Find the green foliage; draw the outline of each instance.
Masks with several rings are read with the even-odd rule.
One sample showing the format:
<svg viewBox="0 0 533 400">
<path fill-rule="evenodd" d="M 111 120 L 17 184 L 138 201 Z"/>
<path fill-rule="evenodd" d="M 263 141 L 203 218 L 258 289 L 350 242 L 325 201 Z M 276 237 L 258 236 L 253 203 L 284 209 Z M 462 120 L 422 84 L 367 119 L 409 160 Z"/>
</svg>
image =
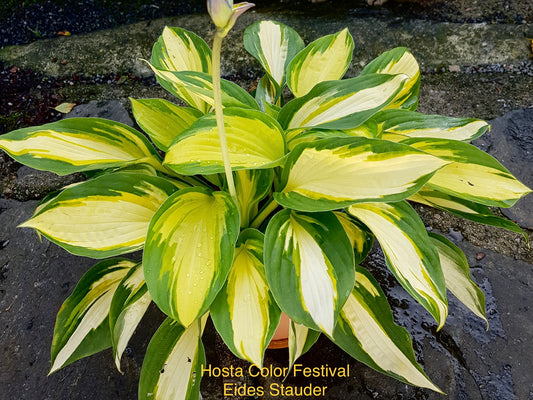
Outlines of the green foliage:
<svg viewBox="0 0 533 400">
<path fill-rule="evenodd" d="M 143 248 L 142 267 L 121 258 L 99 262 L 80 282 L 59 313 L 53 339 L 53 370 L 112 345 L 118 369 L 122 352 L 152 299 L 169 318 L 152 338 L 142 370 L 139 397 L 153 399 L 198 398 L 201 366 L 206 362 L 201 337 L 208 314 L 232 353 L 259 366 L 283 311 L 290 319 L 290 365 L 313 345 L 321 332 L 356 359 L 383 373 L 407 383 L 438 391 L 417 362 L 408 333 L 393 322 L 393 314 L 377 281 L 360 265 L 377 239 L 385 254 L 388 268 L 411 295 L 435 318 L 438 330 L 446 323 L 448 288 L 478 316 L 485 319 L 484 296 L 472 280 L 463 252 L 444 238 L 429 234 L 408 200 L 447 210 L 470 220 L 520 232 L 516 225 L 492 214 L 488 206 L 509 207 L 530 191 L 496 160 L 467 143 L 489 130 L 486 121 L 417 114 L 420 73 L 414 56 L 405 48 L 392 49 L 369 64 L 358 78 L 341 79 L 352 58 L 353 40 L 347 29 L 317 40 L 306 47 L 297 32 L 281 24 L 268 21 L 253 24 L 244 34 L 245 47 L 266 70 L 254 97 L 211 71 L 219 71 L 220 36 L 212 52 L 201 38 L 180 28 L 166 28 L 154 47 L 151 66 L 163 87 L 189 105 L 185 108 L 159 99 L 131 100 L 136 120 L 164 157 L 135 129 L 100 119 L 71 119 L 39 127 L 19 129 L 0 138 L 0 148 L 22 163 L 61 174 L 93 170 L 92 178 L 45 199 L 24 227 L 31 227 L 73 253 L 98 258 L 120 255 Z M 223 5 L 238 15 L 240 6 L 224 0 Z M 294 100 L 281 97 L 288 87 L 294 90 Z"/>
</svg>

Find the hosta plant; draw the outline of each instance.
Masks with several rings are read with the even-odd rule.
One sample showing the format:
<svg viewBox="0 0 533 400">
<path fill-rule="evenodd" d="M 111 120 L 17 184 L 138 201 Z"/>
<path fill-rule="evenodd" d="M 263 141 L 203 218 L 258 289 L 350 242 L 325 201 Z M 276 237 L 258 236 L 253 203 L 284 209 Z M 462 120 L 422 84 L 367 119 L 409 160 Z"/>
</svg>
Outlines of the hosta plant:
<svg viewBox="0 0 533 400">
<path fill-rule="evenodd" d="M 378 282 L 361 265 L 376 238 L 383 250 L 388 268 L 410 295 L 431 313 L 439 330 L 448 315 L 447 289 L 479 317 L 486 320 L 483 294 L 472 280 L 464 253 L 443 236 L 428 232 L 411 204 L 418 203 L 440 209 L 470 220 L 519 232 L 519 226 L 492 213 L 489 206 L 510 207 L 529 190 L 495 159 L 468 143 L 488 130 L 488 123 L 477 119 L 426 115 L 416 112 L 421 73 L 414 57 L 406 48 L 391 49 L 368 64 L 357 78 L 342 79 L 352 59 L 353 39 L 347 29 L 320 38 L 306 45 L 295 30 L 274 21 L 254 22 L 244 33 L 244 47 L 266 71 L 252 93 L 220 77 L 221 43 L 238 15 L 251 5 L 223 0 L 209 2 L 209 11 L 217 28 L 212 50 L 197 34 L 178 28 L 165 28 L 155 45 L 149 63 L 161 85 L 180 100 L 180 105 L 161 99 L 131 99 L 133 114 L 143 133 L 116 122 L 97 118 L 67 119 L 46 125 L 16 130 L 0 138 L 0 147 L 22 164 L 63 175 L 83 171 L 89 178 L 46 197 L 29 220 L 22 224 L 76 255 L 102 259 L 86 273 L 58 312 L 51 350 L 51 372 L 112 345 L 117 369 L 128 341 L 152 300 L 168 317 L 150 341 L 140 376 L 139 399 L 198 398 L 202 365 L 206 363 L 201 336 L 209 316 L 229 349 L 238 357 L 260 366 L 283 311 L 290 319 L 289 366 L 323 334 L 351 356 L 378 371 L 409 384 L 440 391 L 417 363 L 407 331 L 394 323 L 392 311 Z M 135 262 L 122 255 L 143 249 L 142 262 Z"/>
</svg>

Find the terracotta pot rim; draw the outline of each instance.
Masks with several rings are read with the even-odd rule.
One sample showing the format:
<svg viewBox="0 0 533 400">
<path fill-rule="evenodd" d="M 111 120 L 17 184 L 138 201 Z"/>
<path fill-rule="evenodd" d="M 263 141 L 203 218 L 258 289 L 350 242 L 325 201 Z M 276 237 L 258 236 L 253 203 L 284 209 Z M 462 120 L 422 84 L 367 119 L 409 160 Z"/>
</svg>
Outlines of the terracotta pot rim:
<svg viewBox="0 0 533 400">
<path fill-rule="evenodd" d="M 282 338 L 284 339 L 272 340 L 270 343 L 267 348 L 270 349 L 279 349 L 288 348 L 288 338 Z"/>
<path fill-rule="evenodd" d="M 282 312 L 280 318 L 280 322 L 272 339 L 270 343 L 267 348 L 270 349 L 275 349 L 288 348 L 289 327 L 290 323 L 290 319 L 286 314 Z"/>
</svg>

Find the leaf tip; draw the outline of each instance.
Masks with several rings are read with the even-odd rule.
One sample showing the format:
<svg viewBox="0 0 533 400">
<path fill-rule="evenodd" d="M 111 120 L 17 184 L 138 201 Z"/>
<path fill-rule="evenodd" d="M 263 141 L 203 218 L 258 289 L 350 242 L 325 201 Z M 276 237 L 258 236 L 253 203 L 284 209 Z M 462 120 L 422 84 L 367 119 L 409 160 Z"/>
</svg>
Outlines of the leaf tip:
<svg viewBox="0 0 533 400">
<path fill-rule="evenodd" d="M 34 219 L 32 218 L 29 219 L 16 226 L 18 228 L 35 228 L 35 226 L 30 222 Z"/>
</svg>

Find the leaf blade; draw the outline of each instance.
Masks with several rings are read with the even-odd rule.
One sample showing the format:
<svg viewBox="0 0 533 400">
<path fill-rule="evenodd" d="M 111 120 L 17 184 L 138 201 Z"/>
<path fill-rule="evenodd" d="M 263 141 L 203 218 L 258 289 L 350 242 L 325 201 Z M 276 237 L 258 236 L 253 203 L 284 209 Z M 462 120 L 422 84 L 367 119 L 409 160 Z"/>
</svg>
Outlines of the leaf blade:
<svg viewBox="0 0 533 400">
<path fill-rule="evenodd" d="M 246 50 L 255 58 L 256 58 L 272 80 L 277 84 L 278 90 L 285 84 L 285 70 L 287 66 L 297 53 L 304 48 L 304 44 L 298 33 L 291 28 L 283 24 L 272 21 L 260 21 L 254 23 L 247 28 L 244 33 L 244 45 Z"/>
<path fill-rule="evenodd" d="M 138 398 L 143 400 L 190 399 L 199 398 L 199 393 L 201 377 L 201 367 L 206 363 L 204 350 L 201 338 L 207 317 L 203 317 L 198 323 L 194 323 L 186 329 L 170 318 L 166 319 L 153 336 L 148 347 L 141 371 L 138 393 Z"/>
<path fill-rule="evenodd" d="M 447 163 L 438 158 L 403 145 L 381 140 L 356 137 L 327 139 L 312 143 L 303 143 L 295 147 L 289 155 L 284 168 L 279 191 L 275 193 L 276 201 L 286 207 L 306 211 L 319 211 L 339 209 L 358 202 L 379 201 L 398 201 L 415 193 L 428 181 L 434 172 Z M 318 170 L 315 165 L 321 166 Z"/>
<path fill-rule="evenodd" d="M 374 278 L 363 268 L 357 266 L 356 284 L 342 311 L 332 339 L 341 348 L 356 359 L 376 370 L 406 383 L 430 389 L 442 393 L 440 389 L 431 382 L 416 360 L 408 331 L 394 323 L 392 312 L 384 294 Z"/>
<path fill-rule="evenodd" d="M 317 127 L 331 129 L 352 129 L 362 124 L 377 112 L 390 104 L 401 90 L 408 76 L 402 75 L 370 74 L 340 81 L 328 81 L 319 83 L 306 95 L 295 99 L 286 104 L 281 110 L 278 117 L 280 124 L 286 129 L 308 128 Z"/>
<path fill-rule="evenodd" d="M 152 65 L 150 65 L 158 80 L 162 87 L 191 106 L 197 109 L 203 113 L 208 113 L 214 106 L 212 76 L 206 73 L 195 71 L 168 71 L 158 69 Z M 221 94 L 223 107 L 239 107 L 249 109 L 259 109 L 258 104 L 250 94 L 233 82 L 221 78 Z"/>
<path fill-rule="evenodd" d="M 415 112 L 404 110 L 388 109 L 380 112 L 373 117 L 376 122 L 381 125 L 384 133 L 403 135 L 410 137 L 426 137 L 470 141 L 482 135 L 488 131 L 489 127 L 488 123 L 481 120 L 469 118 L 457 118 L 438 115 L 427 115 Z"/>
<path fill-rule="evenodd" d="M 264 353 L 274 333 L 280 319 L 280 311 L 269 290 L 265 275 L 263 261 L 263 249 L 264 235 L 259 231 L 252 229 L 246 229 L 241 234 L 237 244 L 233 264 L 227 281 L 217 296 L 210 309 L 211 316 L 217 330 L 232 352 L 237 356 L 259 366 L 262 366 Z"/>
<path fill-rule="evenodd" d="M 67 365 L 83 357 L 93 354 L 109 347 L 111 343 L 108 319 L 108 315 L 113 295 L 120 282 L 135 263 L 126 259 L 111 259 L 97 263 L 79 281 L 71 295 L 63 304 L 57 316 L 51 350 L 51 367 L 50 374 Z"/>
<path fill-rule="evenodd" d="M 438 323 L 439 330 L 444 324 L 448 313 L 445 283 L 437 251 L 429 238 L 424 225 L 416 213 L 406 201 L 392 203 L 362 203 L 350 206 L 348 212 L 363 222 L 372 232 L 380 244 L 386 257 L 387 265 L 403 287 L 423 306 L 430 312 Z"/>
<path fill-rule="evenodd" d="M 280 164 L 285 154 L 285 142 L 281 128 L 274 119 L 258 111 L 238 108 L 228 108 L 223 111 L 231 165 L 233 170 L 244 169 L 267 168 Z M 164 161 L 165 165 L 177 172 L 186 175 L 224 173 L 224 168 L 215 115 L 209 114 L 199 119 L 186 131 L 182 133 L 170 147 Z"/>
<path fill-rule="evenodd" d="M 456 297 L 460 301 L 476 315 L 485 321 L 488 329 L 488 321 L 486 317 L 484 294 L 471 278 L 468 262 L 462 250 L 447 239 L 441 235 L 430 232 L 430 238 L 436 247 L 439 255 L 447 287 Z"/>
<path fill-rule="evenodd" d="M 227 192 L 213 192 L 207 189 L 195 187 L 180 190 L 170 197 L 159 209 L 150 223 L 143 256 L 143 265 L 146 283 L 154 301 L 162 311 L 184 326 L 188 326 L 208 309 L 226 279 L 232 264 L 235 244 L 239 230 L 239 221 L 238 210 Z"/>
<path fill-rule="evenodd" d="M 305 95 L 317 84 L 321 82 L 341 79 L 344 75 L 352 59 L 352 55 L 354 47 L 353 39 L 347 28 L 336 33 L 321 37 L 308 45 L 308 46 L 297 54 L 287 67 L 287 84 L 296 97 L 301 97 Z"/>
<path fill-rule="evenodd" d="M 140 162 L 148 163 L 157 168 L 162 168 L 156 151 L 146 138 L 139 132 L 121 123 L 98 118 L 70 118 L 36 127 L 23 128 L 4 135 L 0 138 L 0 148 L 21 163 L 36 169 L 49 171 L 62 175 L 78 172 L 117 167 Z"/>
<path fill-rule="evenodd" d="M 510 207 L 531 190 L 517 179 L 502 165 L 493 157 L 470 144 L 462 142 L 443 139 L 410 138 L 401 142 L 412 146 L 451 163 L 445 166 L 434 175 L 428 182 L 429 187 L 460 198 L 489 206 Z"/>
<path fill-rule="evenodd" d="M 360 74 L 363 75 L 375 73 L 382 74 L 403 74 L 409 77 L 401 91 L 397 95 L 393 102 L 386 107 L 388 108 L 402 108 L 412 110 L 416 110 L 418 103 L 418 98 L 420 83 L 420 72 L 418 64 L 414 56 L 405 47 L 398 47 L 382 54 L 366 66 Z"/>
<path fill-rule="evenodd" d="M 148 134 L 157 147 L 166 152 L 172 141 L 183 131 L 191 126 L 202 114 L 197 110 L 193 108 L 180 107 L 163 99 L 137 99 L 130 98 L 133 113 L 136 121 L 144 132 Z"/>
<path fill-rule="evenodd" d="M 142 269 L 142 264 L 139 263 L 132 267 L 118 285 L 111 302 L 109 314 L 109 324 L 114 358 L 117 369 L 121 372 L 120 363 L 121 357 L 129 341 L 151 302 L 151 297 L 147 290 Z"/>
<path fill-rule="evenodd" d="M 211 74 L 211 51 L 209 47 L 202 39 L 192 32 L 179 28 L 173 28 L 165 27 L 157 42 L 153 46 L 150 62 L 157 70 L 173 72 L 186 71 L 193 71 L 202 72 L 207 74 Z M 182 87 L 178 88 L 174 88 L 176 96 L 183 99 L 192 106 L 203 112 L 207 112 L 210 106 L 200 97 L 186 88 Z M 160 84 L 168 90 L 169 84 L 164 74 L 155 73 Z"/>
<path fill-rule="evenodd" d="M 330 212 L 320 213 L 299 213 L 289 210 L 283 210 L 274 216 L 269 223 L 265 236 L 265 270 L 270 289 L 281 309 L 293 320 L 310 328 L 331 333 L 337 316 L 353 284 L 354 274 L 354 255 L 347 236 L 334 214 Z"/>
<path fill-rule="evenodd" d="M 480 204 L 443 193 L 426 186 L 407 200 L 423 204 L 446 211 L 465 219 L 475 222 L 497 227 L 503 228 L 516 233 L 522 234 L 527 242 L 529 237 L 518 225 L 507 219 L 494 215 L 488 206 Z"/>
<path fill-rule="evenodd" d="M 91 180 L 68 187 L 37 210 L 33 217 L 19 226 L 34 228 L 52 241 L 73 254 L 98 258 L 103 258 L 135 251 L 143 247 L 150 220 L 162 203 L 177 189 L 175 185 L 163 178 L 148 175 L 123 172 L 101 175 Z"/>
<path fill-rule="evenodd" d="M 318 339 L 321 333 L 313 330 L 312 330 L 303 325 L 298 324 L 291 320 L 289 327 L 289 336 L 288 340 L 289 354 L 289 370 L 292 368 L 296 360 L 310 349 Z"/>
</svg>

